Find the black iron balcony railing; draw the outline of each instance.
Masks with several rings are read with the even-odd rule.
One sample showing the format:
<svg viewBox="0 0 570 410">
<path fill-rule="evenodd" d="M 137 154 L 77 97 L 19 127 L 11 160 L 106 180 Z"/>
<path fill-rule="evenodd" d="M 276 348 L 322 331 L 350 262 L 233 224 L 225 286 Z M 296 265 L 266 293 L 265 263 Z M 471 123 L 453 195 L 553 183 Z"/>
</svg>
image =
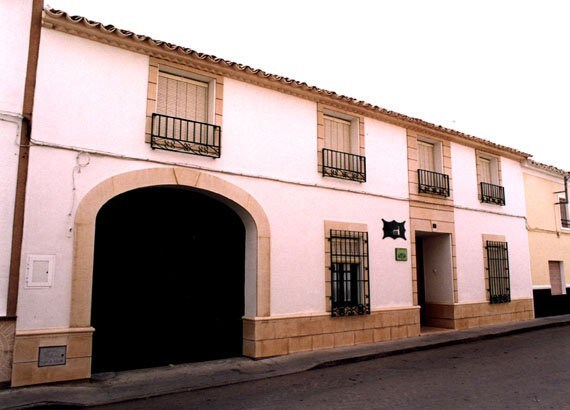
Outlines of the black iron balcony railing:
<svg viewBox="0 0 570 410">
<path fill-rule="evenodd" d="M 561 219 L 561 224 L 563 228 L 570 228 L 570 219 Z"/>
<path fill-rule="evenodd" d="M 504 187 L 497 185 L 492 184 L 483 182 L 480 183 L 481 191 L 481 202 L 500 205 L 503 206 L 506 204 L 505 199 Z"/>
<path fill-rule="evenodd" d="M 152 113 L 151 148 L 188 153 L 210 157 L 219 158 L 221 154 L 221 126 L 160 114 Z"/>
<path fill-rule="evenodd" d="M 450 197 L 449 179 L 448 175 L 428 170 L 418 169 L 418 191 L 421 193 L 425 193 Z"/>
<path fill-rule="evenodd" d="M 327 149 L 322 149 L 322 175 L 336 178 L 347 179 L 362 182 L 366 182 L 366 164 L 365 157 L 359 155 Z"/>
</svg>

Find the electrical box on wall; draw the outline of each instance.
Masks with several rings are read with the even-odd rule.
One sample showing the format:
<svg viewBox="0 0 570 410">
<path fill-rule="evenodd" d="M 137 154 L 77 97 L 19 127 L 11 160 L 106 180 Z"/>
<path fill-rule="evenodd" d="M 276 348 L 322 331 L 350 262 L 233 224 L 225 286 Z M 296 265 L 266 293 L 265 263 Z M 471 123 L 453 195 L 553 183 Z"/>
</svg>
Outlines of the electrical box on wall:
<svg viewBox="0 0 570 410">
<path fill-rule="evenodd" d="M 26 288 L 44 288 L 52 286 L 55 267 L 55 255 L 28 255 L 26 274 Z"/>
</svg>

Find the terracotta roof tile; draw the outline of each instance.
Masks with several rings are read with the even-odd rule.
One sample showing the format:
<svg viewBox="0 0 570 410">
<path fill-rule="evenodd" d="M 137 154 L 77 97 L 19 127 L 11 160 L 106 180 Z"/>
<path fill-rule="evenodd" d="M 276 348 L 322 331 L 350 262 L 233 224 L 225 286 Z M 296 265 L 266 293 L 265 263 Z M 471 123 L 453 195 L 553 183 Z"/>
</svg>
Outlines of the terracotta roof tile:
<svg viewBox="0 0 570 410">
<path fill-rule="evenodd" d="M 546 164 L 536 161 L 533 160 L 529 158 L 528 160 L 530 164 L 531 165 L 537 168 L 543 169 L 551 172 L 559 174 L 563 176 L 570 176 L 570 171 L 566 171 L 551 165 Z"/>
<path fill-rule="evenodd" d="M 375 105 L 314 86 L 292 79 L 274 74 L 268 73 L 262 70 L 211 55 L 199 52 L 187 47 L 183 47 L 163 41 L 157 40 L 145 35 L 140 35 L 127 30 L 117 28 L 112 25 L 107 25 L 79 16 L 70 15 L 64 11 L 46 8 L 45 13 L 49 16 L 56 19 L 63 19 L 74 24 L 80 25 L 109 34 L 113 34 L 121 38 L 129 38 L 137 42 L 179 53 L 244 72 L 290 86 L 321 95 L 359 107 L 365 108 L 409 124 L 413 124 L 431 129 L 440 132 L 509 152 L 518 156 L 527 158 L 532 155 L 519 150 L 461 132 L 389 110 Z"/>
</svg>

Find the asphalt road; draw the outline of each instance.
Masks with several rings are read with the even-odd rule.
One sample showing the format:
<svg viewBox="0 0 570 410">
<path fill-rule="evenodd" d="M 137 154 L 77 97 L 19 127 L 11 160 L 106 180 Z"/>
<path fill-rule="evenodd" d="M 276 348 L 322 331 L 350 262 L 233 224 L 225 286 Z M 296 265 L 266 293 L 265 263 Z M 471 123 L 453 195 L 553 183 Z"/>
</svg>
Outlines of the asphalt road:
<svg viewBox="0 0 570 410">
<path fill-rule="evenodd" d="M 304 373 L 204 390 L 178 394 L 102 407 L 96 409 L 341 409 L 369 408 L 388 409 L 570 409 L 570 327 L 558 327 L 494 339 L 309 371 Z"/>
</svg>

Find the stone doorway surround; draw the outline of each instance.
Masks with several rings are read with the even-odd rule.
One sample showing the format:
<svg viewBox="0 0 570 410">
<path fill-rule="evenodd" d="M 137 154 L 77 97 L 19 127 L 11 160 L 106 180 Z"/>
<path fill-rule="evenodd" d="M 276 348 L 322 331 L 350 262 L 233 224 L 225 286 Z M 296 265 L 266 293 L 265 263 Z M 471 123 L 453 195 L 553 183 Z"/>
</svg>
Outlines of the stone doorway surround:
<svg viewBox="0 0 570 410">
<path fill-rule="evenodd" d="M 18 386 L 87 378 L 91 376 L 91 345 L 92 335 L 95 330 L 91 326 L 91 306 L 95 227 L 96 217 L 101 207 L 112 198 L 122 193 L 140 188 L 163 185 L 188 187 L 213 196 L 226 204 L 240 216 L 246 229 L 246 270 L 254 271 L 255 285 L 250 293 L 255 293 L 255 307 L 250 309 L 249 316 L 258 317 L 270 317 L 270 228 L 268 218 L 260 205 L 250 194 L 233 184 L 207 172 L 179 167 L 163 167 L 136 170 L 114 176 L 103 181 L 94 187 L 83 197 L 76 212 L 74 226 L 75 231 L 71 291 L 70 327 L 60 329 L 36 329 L 17 332 L 14 349 L 14 359 L 12 371 L 12 386 Z M 67 356 L 65 365 L 42 367 L 38 366 L 39 347 L 66 346 Z M 256 356 L 256 352 L 244 352 L 251 355 Z"/>
</svg>

